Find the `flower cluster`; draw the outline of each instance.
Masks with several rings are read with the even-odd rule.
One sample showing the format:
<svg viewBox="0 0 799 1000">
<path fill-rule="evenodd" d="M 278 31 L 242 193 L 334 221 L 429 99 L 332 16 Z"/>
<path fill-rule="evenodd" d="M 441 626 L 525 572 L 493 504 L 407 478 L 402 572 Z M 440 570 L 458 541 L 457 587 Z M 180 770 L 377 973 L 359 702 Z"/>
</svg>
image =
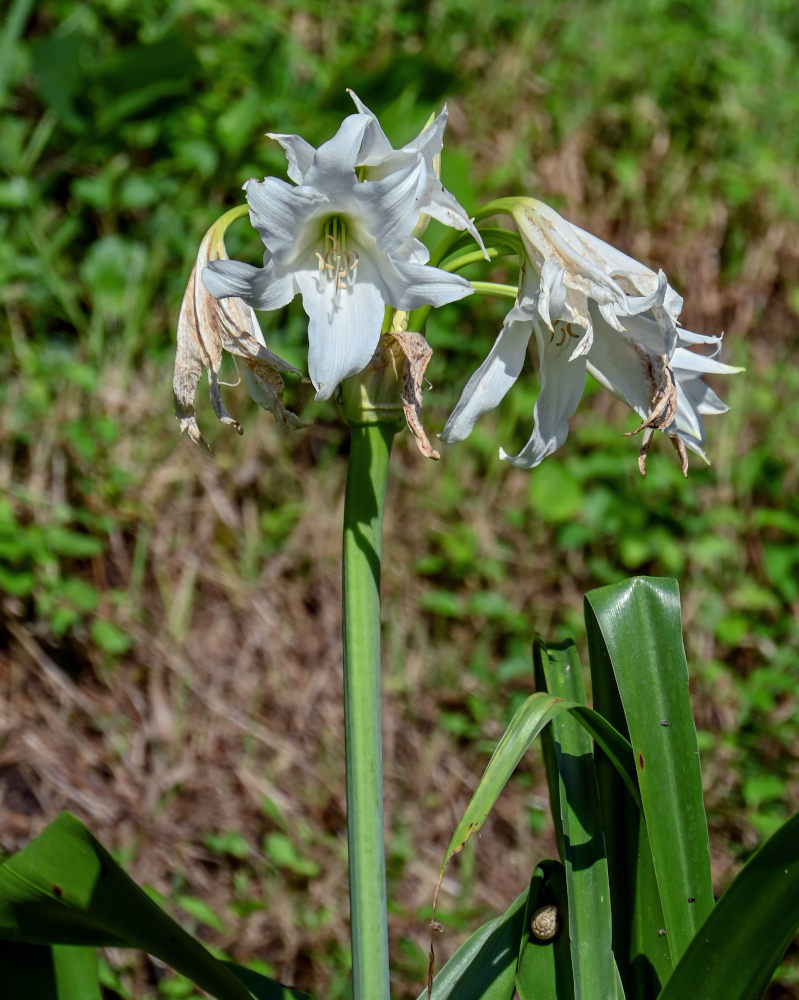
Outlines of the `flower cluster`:
<svg viewBox="0 0 799 1000">
<path fill-rule="evenodd" d="M 371 111 L 350 91 L 356 108 L 332 138 L 316 149 L 297 135 L 270 133 L 286 153 L 289 182 L 272 177 L 244 183 L 247 204 L 220 219 L 203 240 L 180 314 L 174 396 L 182 428 L 201 441 L 192 402 L 203 367 L 208 371 L 214 408 L 221 420 L 239 427 L 221 403 L 218 374 L 223 349 L 241 358 L 250 394 L 284 423 L 299 425 L 299 417 L 284 408 L 282 374 L 294 368 L 267 349 L 253 309 L 279 310 L 299 294 L 308 319 L 308 373 L 319 400 L 328 399 L 349 376 L 391 370 L 410 427 L 423 454 L 438 458 L 422 427 L 420 417 L 423 374 L 431 351 L 420 331 L 408 331 L 408 311 L 427 305 L 438 306 L 469 296 L 474 286 L 454 272 L 429 265 L 429 252 L 419 238 L 430 218 L 471 235 L 489 260 L 475 223 L 438 179 L 446 109 L 403 148 L 394 149 Z M 536 340 L 542 387 L 534 408 L 532 435 L 515 456 L 500 449 L 501 459 L 531 469 L 563 444 L 589 372 L 641 416 L 634 434 L 643 432 L 638 468 L 645 476 L 647 453 L 656 429 L 670 437 L 687 475 L 687 448 L 705 458 L 704 415 L 725 412 L 726 406 L 702 377 L 740 371 L 718 361 L 722 338 L 691 333 L 677 325 L 683 302 L 662 273 L 658 274 L 562 218 L 545 204 L 528 198 L 509 198 L 492 204 L 511 213 L 521 235 L 521 271 L 517 297 L 488 356 L 468 382 L 440 437 L 447 443 L 467 438 L 479 416 L 498 405 L 520 374 L 532 338 Z M 227 224 L 246 211 L 264 243 L 263 267 L 227 259 L 222 238 Z M 396 311 L 385 327 L 386 306 Z"/>
<path fill-rule="evenodd" d="M 576 410 L 584 389 L 586 371 L 632 407 L 642 419 L 634 433 L 644 432 L 638 465 L 645 476 L 646 458 L 655 428 L 667 434 L 678 452 L 685 475 L 688 465 L 686 446 L 705 459 L 703 414 L 722 413 L 727 407 L 701 377 L 707 373 L 730 374 L 741 370 L 716 361 L 722 338 L 689 333 L 676 325 L 683 301 L 668 283 L 662 271 L 658 274 L 562 218 L 542 202 L 522 198 L 510 200 L 525 252 L 518 296 L 488 357 L 468 382 L 441 435 L 447 443 L 465 439 L 479 416 L 498 405 L 520 374 L 531 336 L 535 335 L 541 374 L 541 390 L 534 409 L 534 426 L 530 439 L 518 454 L 510 456 L 501 448 L 499 457 L 521 467 L 532 468 L 562 445 L 568 434 L 568 420 Z M 702 355 L 688 348 L 706 344 L 710 352 Z"/>
</svg>

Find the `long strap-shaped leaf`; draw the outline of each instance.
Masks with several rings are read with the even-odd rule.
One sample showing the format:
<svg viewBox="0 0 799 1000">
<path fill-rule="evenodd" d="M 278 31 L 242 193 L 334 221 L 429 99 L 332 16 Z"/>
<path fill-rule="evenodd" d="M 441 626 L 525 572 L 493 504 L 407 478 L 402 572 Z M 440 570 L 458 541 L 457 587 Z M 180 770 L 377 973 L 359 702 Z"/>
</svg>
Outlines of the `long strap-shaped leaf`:
<svg viewBox="0 0 799 1000">
<path fill-rule="evenodd" d="M 528 893 L 526 888 L 514 901 L 504 914 L 486 923 L 463 944 L 437 974 L 432 985 L 432 1000 L 510 1000 L 513 994 L 520 942 L 525 932 L 524 923 Z M 428 992 L 426 988 L 417 1000 L 427 1000 Z"/>
<path fill-rule="evenodd" d="M 0 939 L 46 945 L 53 944 L 134 947 L 159 957 L 219 1000 L 292 1000 L 307 999 L 305 995 L 213 957 L 200 943 L 185 932 L 133 882 L 108 853 L 73 815 L 64 812 L 25 848 L 0 865 Z M 248 988 L 241 984 L 246 977 Z"/>
<path fill-rule="evenodd" d="M 102 1000 L 98 976 L 97 954 L 95 948 L 59 945 L 49 946 L 0 941 L 0 1000 L 19 1000 L 26 997 L 35 1000 Z"/>
<path fill-rule="evenodd" d="M 525 934 L 522 939 L 516 981 L 516 987 L 520 1000 L 574 1000 L 574 980 L 569 935 L 569 908 L 565 873 L 562 863 L 552 860 L 544 860 L 535 867 L 531 881 L 524 924 Z M 531 923 L 537 909 L 543 905 L 557 905 L 560 917 L 560 927 L 554 937 L 542 940 L 530 933 Z"/>
<path fill-rule="evenodd" d="M 750 859 L 720 899 L 696 935 L 657 1000 L 719 1000 L 754 1000 L 761 996 L 799 926 L 799 812 L 784 824 Z"/>
<path fill-rule="evenodd" d="M 586 621 L 590 647 L 604 646 L 611 663 L 622 702 L 636 762 L 639 786 L 672 959 L 678 960 L 713 906 L 707 827 L 703 803 L 698 746 L 689 702 L 687 666 L 682 642 L 679 597 L 676 581 L 652 578 L 637 578 L 589 592 L 586 596 Z"/>
<path fill-rule="evenodd" d="M 612 927 L 608 871 L 591 737 L 575 718 L 562 714 L 551 722 L 551 766 L 554 770 L 552 812 L 560 818 L 560 845 L 564 861 L 568 899 L 568 918 L 575 1000 L 614 1000 L 617 996 L 617 974 L 612 949 Z M 585 702 L 581 665 L 573 642 L 549 646 L 538 640 L 533 648 L 536 686 L 577 703 Z"/>
<path fill-rule="evenodd" d="M 585 706 L 562 700 L 547 693 L 537 692 L 529 697 L 516 712 L 496 747 L 477 788 L 449 843 L 441 869 L 442 873 L 452 856 L 460 850 L 471 835 L 479 830 L 520 760 L 537 736 L 552 719 L 565 712 L 571 713 L 594 737 L 617 767 L 634 799 L 638 802 L 638 791 L 636 786 L 630 743 L 600 716 Z"/>
</svg>

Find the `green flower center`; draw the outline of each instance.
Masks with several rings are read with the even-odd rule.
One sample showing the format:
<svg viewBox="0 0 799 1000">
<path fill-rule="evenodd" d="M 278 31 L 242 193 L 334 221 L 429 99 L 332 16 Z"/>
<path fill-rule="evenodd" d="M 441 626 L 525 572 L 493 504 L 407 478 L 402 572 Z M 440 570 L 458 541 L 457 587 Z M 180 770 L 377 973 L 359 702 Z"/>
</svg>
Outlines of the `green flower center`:
<svg viewBox="0 0 799 1000">
<path fill-rule="evenodd" d="M 359 256 L 356 251 L 347 251 L 348 226 L 343 218 L 334 215 L 325 221 L 322 237 L 326 249 L 324 253 L 316 252 L 318 263 L 318 280 L 321 291 L 322 278 L 335 283 L 336 297 L 340 290 L 346 290 L 352 287 L 356 281 Z"/>
</svg>

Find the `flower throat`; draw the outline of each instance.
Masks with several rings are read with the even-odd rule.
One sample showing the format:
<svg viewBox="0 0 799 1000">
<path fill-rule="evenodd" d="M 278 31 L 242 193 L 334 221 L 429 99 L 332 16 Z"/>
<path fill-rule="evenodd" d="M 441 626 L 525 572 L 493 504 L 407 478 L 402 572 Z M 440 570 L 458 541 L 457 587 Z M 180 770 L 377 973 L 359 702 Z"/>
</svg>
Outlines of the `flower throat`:
<svg viewBox="0 0 799 1000">
<path fill-rule="evenodd" d="M 318 250 L 315 254 L 318 260 L 319 286 L 321 291 L 321 280 L 323 275 L 330 281 L 335 282 L 336 296 L 340 290 L 345 290 L 352 287 L 356 281 L 359 256 L 356 251 L 347 251 L 347 226 L 340 217 L 334 216 L 326 221 L 323 232 L 326 251 L 323 256 Z"/>
</svg>

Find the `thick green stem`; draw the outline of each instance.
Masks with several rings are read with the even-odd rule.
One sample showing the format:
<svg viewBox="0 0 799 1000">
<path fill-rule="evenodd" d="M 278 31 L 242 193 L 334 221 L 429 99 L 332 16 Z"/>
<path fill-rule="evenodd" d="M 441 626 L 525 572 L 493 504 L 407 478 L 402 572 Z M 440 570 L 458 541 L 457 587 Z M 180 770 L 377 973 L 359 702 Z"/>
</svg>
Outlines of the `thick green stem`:
<svg viewBox="0 0 799 1000">
<path fill-rule="evenodd" d="M 390 1000 L 383 816 L 380 675 L 380 566 L 383 511 L 390 450 L 397 424 L 375 423 L 351 426 L 351 446 L 345 502 L 343 548 L 343 629 L 347 804 L 353 980 L 354 1000 Z"/>
</svg>

